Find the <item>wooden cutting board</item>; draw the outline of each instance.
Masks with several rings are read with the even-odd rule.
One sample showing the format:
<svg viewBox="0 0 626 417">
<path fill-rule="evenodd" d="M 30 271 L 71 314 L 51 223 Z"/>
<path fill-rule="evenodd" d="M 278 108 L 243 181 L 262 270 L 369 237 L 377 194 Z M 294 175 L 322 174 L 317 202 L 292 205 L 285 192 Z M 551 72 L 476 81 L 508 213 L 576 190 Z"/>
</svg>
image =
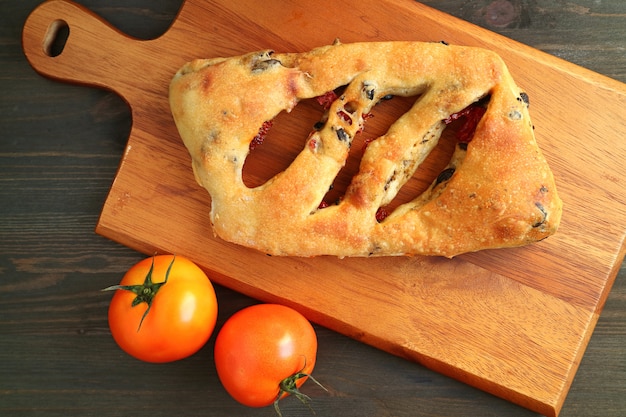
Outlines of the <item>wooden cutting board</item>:
<svg viewBox="0 0 626 417">
<path fill-rule="evenodd" d="M 37 7 L 24 24 L 23 45 L 28 61 L 42 75 L 62 81 L 110 89 L 125 99 L 131 108 L 133 123 L 128 144 L 97 226 L 96 232 L 147 254 L 166 252 L 188 256 L 207 270 L 214 281 L 264 301 L 284 303 L 298 309 L 315 322 L 362 341 L 411 360 L 543 414 L 555 417 L 559 412 L 624 255 L 626 228 L 626 203 L 623 166 L 626 148 L 626 86 L 409 0 L 362 0 L 344 8 L 343 3 L 269 0 L 249 2 L 186 0 L 170 30 L 158 39 L 143 41 L 125 36 L 82 7 L 68 1 L 54 0 Z M 426 257 L 363 259 L 314 258 L 310 259 L 272 257 L 214 239 L 208 222 L 210 196 L 193 181 L 189 157 L 180 140 L 170 114 L 167 99 L 169 79 L 183 63 L 194 58 L 228 56 L 268 48 L 283 52 L 299 52 L 332 42 L 337 37 L 343 42 L 394 40 L 440 41 L 491 48 L 502 55 L 520 86 L 529 93 L 537 138 L 554 172 L 565 207 L 562 225 L 557 235 L 532 246 L 464 255 L 452 260 Z M 247 175 L 251 183 L 261 181 L 286 166 L 303 144 L 309 126 L 300 126 L 312 108 L 302 103 L 291 119 L 286 119 L 284 133 L 275 132 L 274 150 L 250 165 Z M 64 26 L 70 33 L 60 55 L 52 57 L 48 46 L 60 37 Z M 388 114 L 397 117 L 404 103 L 388 106 Z M 434 175 L 438 162 L 428 162 L 424 175 Z M 373 129 L 384 129 L 385 115 L 374 118 L 383 122 Z M 419 179 L 408 190 L 418 192 Z"/>
</svg>

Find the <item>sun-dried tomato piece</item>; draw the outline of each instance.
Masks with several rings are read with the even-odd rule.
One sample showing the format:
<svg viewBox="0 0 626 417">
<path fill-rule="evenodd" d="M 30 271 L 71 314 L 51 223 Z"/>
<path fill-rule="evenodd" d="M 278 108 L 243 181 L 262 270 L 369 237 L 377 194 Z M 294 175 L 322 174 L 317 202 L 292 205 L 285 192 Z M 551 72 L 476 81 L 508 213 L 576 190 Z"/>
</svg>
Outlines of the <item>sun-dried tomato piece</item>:
<svg viewBox="0 0 626 417">
<path fill-rule="evenodd" d="M 475 106 L 477 107 L 472 107 L 465 117 L 465 121 L 464 123 L 457 132 L 457 139 L 462 143 L 468 143 L 472 140 L 477 126 L 486 111 L 485 107 L 479 106 Z"/>
<path fill-rule="evenodd" d="M 380 223 L 381 222 L 386 218 L 388 217 L 390 213 L 389 214 L 388 210 L 383 207 L 380 207 L 377 211 L 375 216 L 378 223 L 379 222 Z"/>
<path fill-rule="evenodd" d="M 350 115 L 344 111 L 343 110 L 339 110 L 337 113 L 338 117 L 340 118 L 346 122 L 350 125 L 352 125 L 352 119 Z"/>
<path fill-rule="evenodd" d="M 482 117 L 486 113 L 486 108 L 480 105 L 473 104 L 456 113 L 452 114 L 442 121 L 447 125 L 448 125 L 457 120 L 463 118 L 465 119 L 462 125 L 457 132 L 457 138 L 459 142 L 466 143 L 471 141 L 476 128 Z"/>
<path fill-rule="evenodd" d="M 257 134 L 250 143 L 249 148 L 252 151 L 263 143 L 267 135 L 273 124 L 273 120 L 269 120 L 264 122 L 260 128 Z"/>
<path fill-rule="evenodd" d="M 322 200 L 318 207 L 318 209 L 322 209 L 328 207 L 329 205 L 326 201 Z"/>
<path fill-rule="evenodd" d="M 331 104 L 338 98 L 337 94 L 333 91 L 332 90 L 327 92 L 320 96 L 316 97 L 316 101 L 326 110 L 330 108 Z"/>
</svg>

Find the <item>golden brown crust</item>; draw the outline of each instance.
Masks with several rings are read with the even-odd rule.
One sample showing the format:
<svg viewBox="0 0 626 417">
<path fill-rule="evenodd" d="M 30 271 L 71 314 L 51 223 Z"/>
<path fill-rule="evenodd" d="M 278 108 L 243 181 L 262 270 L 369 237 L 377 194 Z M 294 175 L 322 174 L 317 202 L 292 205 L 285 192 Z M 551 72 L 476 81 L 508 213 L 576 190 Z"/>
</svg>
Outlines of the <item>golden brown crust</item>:
<svg viewBox="0 0 626 417">
<path fill-rule="evenodd" d="M 536 143 L 525 96 L 515 84 L 499 55 L 483 49 L 414 42 L 332 44 L 306 53 L 276 54 L 264 51 L 226 59 L 197 60 L 187 64 L 174 76 L 170 88 L 170 105 L 181 136 L 190 153 L 196 180 L 211 194 L 212 204 L 210 218 L 216 234 L 224 239 L 274 255 L 317 256 L 441 255 L 448 257 L 482 249 L 518 246 L 544 239 L 556 231 L 563 210 L 551 172 Z M 320 96 L 341 86 L 347 86 L 341 96 L 331 104 L 325 125 L 306 139 L 302 151 L 287 169 L 259 187 L 249 188 L 243 183 L 242 172 L 252 139 L 263 123 L 292 108 L 301 100 Z M 389 203 L 438 141 L 447 118 L 486 97 L 490 101 L 469 145 L 457 147 L 446 173 L 423 194 L 397 208 L 381 222 L 376 220 L 377 209 Z M 340 203 L 322 209 L 318 206 L 347 158 L 352 140 L 364 123 L 363 118 L 378 101 L 387 95 L 420 96 L 413 107 L 392 125 L 387 133 L 368 144 L 358 171 Z"/>
</svg>

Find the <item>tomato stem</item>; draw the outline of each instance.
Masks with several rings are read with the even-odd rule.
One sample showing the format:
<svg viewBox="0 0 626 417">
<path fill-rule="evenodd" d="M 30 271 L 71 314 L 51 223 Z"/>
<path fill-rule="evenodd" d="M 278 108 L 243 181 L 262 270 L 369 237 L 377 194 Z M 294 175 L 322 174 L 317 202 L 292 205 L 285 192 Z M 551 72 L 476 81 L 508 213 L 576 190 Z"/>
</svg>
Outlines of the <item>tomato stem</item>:
<svg viewBox="0 0 626 417">
<path fill-rule="evenodd" d="M 152 259 L 152 263 L 143 283 L 135 285 L 113 285 L 102 290 L 102 291 L 123 290 L 132 292 L 137 295 L 132 301 L 131 306 L 134 307 L 142 303 L 146 303 L 148 306 L 142 317 L 138 326 L 137 333 L 141 328 L 141 326 L 151 307 L 152 302 L 157 293 L 162 286 L 167 283 L 171 269 L 175 260 L 175 256 L 174 256 L 166 272 L 164 281 L 159 283 L 152 283 L 152 275 L 154 268 L 154 256 Z"/>
<path fill-rule="evenodd" d="M 283 417 L 279 407 L 279 401 L 284 394 L 294 395 L 302 404 L 306 405 L 313 414 L 316 414 L 310 404 L 311 398 L 299 390 L 296 383 L 301 378 L 307 377 L 320 387 L 326 391 L 327 390 L 322 384 L 309 374 L 305 373 L 301 370 L 279 382 L 279 392 L 274 403 L 274 407 L 279 417 Z"/>
</svg>

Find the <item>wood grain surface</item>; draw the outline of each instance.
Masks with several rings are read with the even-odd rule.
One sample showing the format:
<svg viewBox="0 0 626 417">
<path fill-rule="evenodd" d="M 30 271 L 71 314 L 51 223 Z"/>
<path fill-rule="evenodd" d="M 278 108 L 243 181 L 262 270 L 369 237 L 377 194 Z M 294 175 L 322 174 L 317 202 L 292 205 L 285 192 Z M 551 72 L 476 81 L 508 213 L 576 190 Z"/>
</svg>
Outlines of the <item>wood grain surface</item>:
<svg viewBox="0 0 626 417">
<path fill-rule="evenodd" d="M 31 317 L 30 322 L 35 325 L 28 325 L 29 319 L 27 318 L 20 322 L 24 327 L 23 333 L 28 336 L 8 339 L 2 338 L 3 347 L 7 347 L 6 352 L 14 351 L 20 339 L 23 342 L 28 340 L 37 340 L 37 334 L 47 334 L 45 328 L 60 334 L 64 332 L 60 327 L 71 328 L 76 326 L 70 323 L 75 322 L 70 319 L 65 324 L 47 321 L 36 317 L 38 311 L 46 311 L 43 307 L 39 309 L 32 309 L 34 300 L 45 300 L 46 290 L 36 290 L 38 284 L 45 288 L 54 288 L 56 283 L 65 283 L 70 285 L 70 288 L 74 288 L 73 293 L 60 297 L 54 297 L 53 295 L 51 300 L 59 305 L 64 299 L 77 299 L 85 290 L 81 290 L 82 285 L 81 274 L 93 274 L 94 268 L 102 268 L 100 273 L 108 279 L 115 279 L 114 276 L 125 269 L 119 266 L 110 265 L 110 260 L 118 254 L 120 260 L 126 260 L 126 266 L 130 265 L 130 259 L 137 256 L 125 249 L 114 246 L 109 255 L 100 255 L 88 246 L 83 246 L 85 242 L 90 240 L 81 236 L 72 235 L 72 233 L 66 235 L 62 231 L 73 231 L 74 224 L 81 222 L 79 214 L 78 219 L 75 213 L 81 213 L 80 201 L 77 208 L 67 201 L 69 195 L 75 194 L 79 196 L 84 193 L 92 193 L 95 192 L 88 184 L 97 181 L 87 174 L 101 172 L 97 164 L 85 164 L 85 162 L 88 159 L 91 161 L 99 156 L 97 153 L 89 158 L 83 156 L 85 161 L 81 161 L 80 155 L 85 153 L 87 149 L 98 149 L 96 144 L 91 144 L 85 140 L 78 142 L 75 140 L 73 141 L 74 147 L 71 152 L 44 142 L 43 149 L 54 149 L 53 151 L 47 151 L 40 156 L 40 162 L 46 155 L 54 159 L 55 155 L 63 155 L 65 158 L 63 163 L 54 167 L 56 174 L 51 176 L 42 175 L 40 178 L 45 179 L 50 183 L 55 183 L 50 194 L 57 199 L 50 201 L 39 194 L 42 197 L 39 203 L 31 203 L 24 208 L 27 210 L 7 210 L 12 220 L 6 230 L 21 230 L 24 233 L 21 235 L 27 242 L 36 239 L 37 231 L 47 230 L 50 218 L 56 223 L 56 229 L 60 231 L 47 236 L 44 234 L 40 249 L 32 249 L 36 251 L 44 251 L 46 247 L 50 253 L 47 253 L 48 256 L 35 256 L 36 259 L 29 262 L 23 255 L 18 255 L 19 250 L 26 251 L 27 249 L 18 249 L 27 247 L 15 244 L 18 240 L 14 234 L 7 232 L 5 243 L 9 255 L 5 259 L 10 263 L 6 270 L 9 271 L 24 271 L 23 275 L 30 279 L 20 286 L 15 284 L 15 278 L 7 279 L 9 285 L 6 284 L 2 287 L 7 289 L 7 294 L 17 294 L 19 300 L 28 301 L 16 310 L 23 312 L 33 310 L 27 317 Z M 334 391 L 335 394 L 332 398 L 337 397 L 338 400 L 340 397 L 349 399 L 340 405 L 333 401 L 332 404 L 329 402 L 326 405 L 325 401 L 329 401 L 329 399 L 324 399 L 324 393 L 313 391 L 318 402 L 318 396 L 322 403 L 321 409 L 317 409 L 319 415 L 325 412 L 323 415 L 336 415 L 337 412 L 354 413 L 353 415 L 377 415 L 386 412 L 393 415 L 415 415 L 415 409 L 422 407 L 424 415 L 527 415 L 522 409 L 513 408 L 492 398 L 493 402 L 487 405 L 478 400 L 479 403 L 469 413 L 463 404 L 473 402 L 469 399 L 474 396 L 483 400 L 490 397 L 485 397 L 463 385 L 456 385 L 451 380 L 450 383 L 452 387 L 458 387 L 451 391 L 468 390 L 469 396 L 462 394 L 449 397 L 443 395 L 444 398 L 451 398 L 444 404 L 445 410 L 443 411 L 433 403 L 424 406 L 414 401 L 419 398 L 425 399 L 433 393 L 422 392 L 418 394 L 413 391 L 425 386 L 427 389 L 432 384 L 427 381 L 448 381 L 439 375 L 429 373 L 423 369 L 426 381 L 419 377 L 411 377 L 410 375 L 415 375 L 415 366 L 405 361 L 398 360 L 387 356 L 375 350 L 371 350 L 365 346 L 359 344 L 353 344 L 353 342 L 318 326 L 323 339 L 337 337 L 342 346 L 351 346 L 338 355 L 343 359 L 340 365 L 335 363 L 335 370 L 349 371 L 348 375 L 359 380 L 371 372 L 372 375 L 379 373 L 380 377 L 368 377 L 376 382 L 371 382 L 376 387 L 375 390 L 381 394 L 375 398 L 381 398 L 381 406 L 374 405 L 366 393 L 363 397 L 360 397 L 364 402 L 364 405 L 355 408 L 352 394 L 351 393 L 354 388 L 343 390 L 339 388 Z M 124 130 L 130 128 L 128 117 L 123 115 L 124 104 L 117 102 L 109 95 L 104 96 L 109 100 L 102 103 L 101 98 L 98 106 L 94 107 L 91 114 L 94 116 L 84 120 L 82 126 L 89 127 L 92 124 L 101 126 L 103 137 L 107 137 L 107 133 L 110 141 L 110 137 L 113 136 L 115 139 L 112 145 L 110 142 L 105 142 L 104 149 L 115 148 L 108 155 L 116 155 L 118 161 L 125 143 L 125 135 L 129 132 Z M 83 389 L 82 393 L 88 395 L 79 402 L 79 404 L 84 404 L 83 407 L 89 408 L 87 398 L 101 403 L 103 399 L 113 395 L 113 390 L 119 389 L 120 385 L 116 386 L 115 383 L 120 383 L 108 373 L 103 366 L 90 364 L 87 377 L 83 377 L 82 380 L 86 379 L 93 381 L 90 389 Z M 573 317 L 577 317 L 576 313 L 581 312 L 579 323 L 574 322 L 568 330 L 557 328 L 555 330 L 558 334 L 568 334 L 570 331 L 576 333 L 577 328 L 583 328 L 590 323 L 585 323 L 585 317 L 591 317 L 587 309 L 589 306 L 588 302 L 601 304 L 603 302 L 602 297 L 590 296 L 588 299 L 584 299 L 579 304 L 571 302 L 571 299 L 557 299 L 555 304 L 551 304 L 550 309 L 559 312 L 560 309 L 566 310 L 566 314 L 574 313 Z M 497 287 L 501 290 L 501 296 L 510 297 L 512 301 L 520 301 L 517 296 L 519 294 L 519 288 L 524 288 L 528 299 L 537 303 L 537 309 L 541 309 L 542 298 L 535 298 L 535 292 L 543 296 L 544 292 L 541 286 L 535 289 L 523 282 L 520 283 L 517 279 L 511 280 L 506 275 L 493 272 L 493 278 L 498 284 Z M 53 409 L 64 410 L 60 414 L 67 415 L 68 409 L 71 409 L 66 401 L 64 404 L 62 398 L 68 398 L 73 388 L 77 392 L 82 390 L 70 387 L 73 385 L 61 383 L 57 390 L 41 390 L 45 395 L 39 401 L 41 409 L 47 409 L 50 415 Z M 439 289 L 447 286 L 448 294 L 440 301 L 444 305 L 451 301 L 461 304 L 464 300 L 463 296 L 467 294 L 458 291 L 464 288 L 461 287 L 461 280 L 452 278 L 438 279 L 432 285 L 423 285 L 421 288 L 413 288 L 414 294 L 428 295 L 423 291 Z M 46 366 L 44 360 L 50 361 L 50 356 L 43 355 L 43 359 L 29 361 L 30 365 L 18 365 L 14 360 L 6 367 L 7 375 L 10 375 L 16 379 L 16 384 L 19 385 L 20 381 L 29 381 L 28 375 L 33 373 L 24 372 L 26 369 L 34 369 L 38 364 L 43 367 L 45 376 L 56 369 L 54 363 L 60 362 L 51 361 L 52 366 Z M 623 374 L 622 379 L 619 378 L 620 365 L 617 368 L 605 365 L 594 367 L 593 374 L 601 371 L 609 375 L 617 375 L 617 378 L 614 378 L 615 386 L 610 384 L 613 389 L 609 389 L 605 392 L 608 398 L 620 398 L 619 395 L 623 394 Z M 21 390 L 13 388 L 16 386 L 15 384 L 6 384 L 13 387 L 5 392 L 5 398 L 10 401 L 9 398 L 16 402 L 14 404 L 19 404 L 12 408 L 7 404 L 6 410 L 27 412 L 29 406 L 23 405 L 28 397 L 27 388 Z M 227 290 L 223 289 L 228 304 L 223 309 L 227 316 L 229 312 L 235 311 L 240 306 L 252 301 L 241 297 Z M 459 262 L 456 268 L 461 270 L 464 275 L 471 275 L 474 268 L 484 269 L 475 259 L 463 260 Z M 196 372 L 188 372 L 192 364 L 181 364 L 182 368 L 169 368 L 186 375 L 189 379 L 185 379 L 185 386 L 189 381 L 203 381 L 203 376 Z M 355 365 L 361 361 L 359 358 L 369 357 L 369 358 L 380 358 L 382 354 L 390 362 L 372 363 L 370 369 L 363 369 L 362 366 Z M 243 413 L 253 413 L 249 415 L 258 415 L 251 410 L 243 410 L 231 407 L 237 407 L 228 401 L 222 406 L 222 414 L 227 412 L 243 415 Z M 598 404 L 597 400 L 592 399 L 593 396 L 583 396 L 586 400 L 575 403 L 577 407 L 575 412 L 585 409 L 588 411 L 594 410 L 588 407 L 594 407 L 589 405 L 591 400 L 591 404 Z M 85 138 L 92 135 L 85 136 L 84 132 L 77 130 L 64 131 L 62 134 L 62 139 L 57 142 L 62 144 L 68 142 L 71 135 Z M 11 321 L 3 318 L 3 334 L 16 334 L 18 320 L 12 321 L 15 324 L 11 325 Z M 299 264 L 294 267 L 293 272 L 306 277 L 316 274 L 310 272 L 310 266 Z M 100 176 L 99 186 L 95 187 L 100 190 L 101 199 L 104 196 L 108 187 L 105 174 Z M 540 322 L 548 319 L 543 317 L 529 317 L 525 318 L 530 328 L 534 323 L 545 329 L 544 324 Z M 623 410 L 623 404 L 621 409 L 618 402 L 604 402 L 608 406 L 609 410 L 601 415 L 609 415 L 613 411 Z M 77 241 L 74 243 L 79 255 L 67 252 L 67 249 L 54 248 L 52 245 L 60 245 L 66 247 L 71 242 Z M 616 330 L 614 327 L 606 330 L 609 334 L 614 335 L 617 341 L 623 340 L 623 330 L 620 331 L 619 325 Z M 400 388 L 399 390 L 394 387 L 393 380 L 400 375 L 403 375 L 399 378 L 410 386 Z M 432 318 L 419 318 L 423 322 L 419 323 L 418 330 L 422 328 L 432 328 L 433 323 L 428 322 Z M 142 399 L 142 393 L 152 392 L 149 389 L 142 391 L 141 388 L 135 387 L 134 390 L 131 387 L 134 386 L 129 383 L 126 386 Z M 32 212 L 49 213 L 49 214 L 43 214 L 43 219 L 39 224 L 35 217 L 26 217 L 26 213 Z M 111 167 L 115 167 L 116 157 L 108 157 L 106 164 L 110 174 Z M 6 302 L 3 294 L 2 305 L 8 307 L 2 310 L 9 312 L 9 306 L 17 306 L 15 302 L 9 302 L 7 297 Z M 62 340 L 53 338 L 47 346 L 65 346 Z M 112 123 L 120 127 L 121 133 L 115 133 L 111 136 L 109 126 Z M 86 302 L 91 303 L 93 309 L 96 306 L 92 303 L 98 304 L 94 295 L 87 294 Z M 576 298 L 578 294 L 587 292 L 576 287 L 567 291 L 572 291 L 572 298 Z M 20 195 L 23 195 L 24 189 L 12 181 L 13 188 L 9 187 L 9 190 L 20 190 Z M 62 309 L 61 305 L 55 311 L 67 311 L 65 317 L 71 317 L 72 308 Z M 494 328 L 491 340 L 496 340 L 498 335 L 501 335 L 500 328 Z M 512 22 L 510 27 L 503 27 L 501 30 L 505 33 L 514 29 L 515 25 L 519 23 Z M 16 178 L 24 178 L 19 176 L 19 167 L 11 166 L 13 170 L 12 173 Z M 451 320 L 449 322 L 443 322 L 444 325 L 455 325 L 457 328 L 455 331 L 460 331 L 459 328 L 463 327 Z M 16 146 L 19 149 L 20 144 L 16 141 L 3 143 L 3 146 Z M 17 199 L 14 197 L 6 200 L 13 203 L 8 207 L 17 207 Z M 64 173 L 72 178 L 67 180 L 67 187 L 62 180 L 59 182 L 58 178 L 63 178 Z M 366 295 L 375 290 L 375 288 L 367 287 L 358 291 L 363 291 Z M 482 273 L 475 273 L 478 283 L 485 279 Z M 460 379 L 468 377 L 466 375 L 453 374 L 456 370 L 447 370 Z M 510 355 L 509 351 L 515 343 L 510 340 L 511 346 L 505 347 L 506 355 Z M 607 65 L 607 68 L 613 68 L 618 75 L 616 78 L 619 78 L 619 66 L 612 67 L 611 65 Z M 131 23 L 127 26 L 128 30 L 124 30 L 125 33 L 131 33 L 134 26 Z M 352 354 L 359 353 L 354 360 L 346 360 L 346 356 L 350 357 Z M 487 290 L 493 289 L 491 281 L 484 285 Z M 458 348 L 461 353 L 464 353 L 466 346 L 459 344 Z M 78 358 L 76 366 L 84 366 L 85 362 Z M 464 7 L 469 7 L 468 4 L 477 5 L 479 2 L 464 2 Z M 64 118 L 57 116 L 55 119 L 58 126 L 62 126 L 58 120 L 64 120 Z M 484 306 L 485 309 L 478 312 L 492 310 L 488 303 Z M 96 344 L 96 351 L 107 353 L 107 350 L 101 347 L 98 349 Z M 64 254 L 65 257 L 60 259 L 54 256 L 55 253 Z M 110 387 L 100 391 L 98 389 L 99 384 Z M 201 359 L 195 357 L 190 360 L 200 364 Z M 497 353 L 500 347 L 494 346 L 491 352 Z M 484 383 L 484 381 L 468 381 L 477 385 Z M 214 408 L 215 415 L 220 415 L 220 408 Z M 150 15 L 153 20 L 159 20 L 159 15 Z M 82 225 L 88 222 L 89 215 L 82 220 Z M 322 292 L 313 295 L 313 298 L 323 296 Z M 97 323 L 102 323 L 102 316 L 94 321 Z M 425 363 L 436 368 L 438 364 L 428 363 L 426 360 Z M 188 409 L 189 414 L 194 414 L 196 409 Z M 99 302 L 100 308 L 95 310 L 101 310 L 105 303 Z M 394 405 L 382 405 L 382 403 L 395 402 Z M 42 323 L 49 323 L 49 328 L 43 327 Z M 509 372 L 521 372 L 519 369 L 513 369 Z M 21 382 L 23 388 L 28 385 L 27 382 Z M 42 167 L 54 164 L 54 162 L 49 162 Z M 28 224 L 28 227 L 17 226 L 21 224 Z M 569 411 L 566 404 L 564 415 Z M 53 398 L 56 392 L 60 399 Z M 593 412 L 579 415 L 594 415 Z M 550 296 L 548 301 L 552 302 L 554 297 Z M 15 313 L 11 313 L 7 317 L 14 317 Z M 572 16 L 576 18 L 580 15 L 573 13 Z M 95 213 L 90 214 L 93 222 Z M 40 126 L 47 126 L 44 120 Z M 436 272 L 433 278 L 440 278 Z M 107 178 L 110 181 L 114 177 L 111 175 Z M 88 94 L 94 94 L 92 97 L 103 97 L 97 96 L 93 92 Z M 37 188 L 30 190 L 36 194 Z M 15 214 L 22 212 L 24 217 Z M 385 294 L 378 294 L 382 298 L 386 296 Z M 102 332 L 103 337 L 107 335 L 107 332 Z M 398 373 L 394 374 L 392 370 L 396 369 Z M 612 404 L 618 404 L 616 410 Z M 198 392 L 196 387 L 191 392 Z M 11 123 L 8 122 L 8 118 L 6 123 L 10 127 Z M 73 118 L 65 116 L 65 120 Z M 32 197 L 32 201 L 36 201 L 35 196 Z M 22 218 L 22 222 L 14 220 Z M 83 306 L 81 311 L 86 314 Z M 591 350 L 593 346 L 593 339 L 590 347 Z M 545 10 L 540 13 L 550 13 Z M 60 93 L 62 97 L 68 94 Z M 253 276 L 254 281 L 259 277 Z M 115 17 L 116 13 L 112 13 L 112 17 Z M 613 397 L 610 397 L 610 393 L 614 393 Z M 19 297 L 20 294 L 29 294 Z M 406 352 L 399 352 L 399 354 L 405 354 Z M 162 27 L 163 31 L 168 26 Z M 603 289 L 608 293 L 608 288 Z M 329 373 L 331 368 L 326 368 Z M 3 282 L 6 274 L 3 274 Z M 619 315 L 616 322 L 619 323 Z M 446 350 L 444 355 L 450 352 Z M 108 356 L 111 356 L 111 352 L 108 352 Z M 383 370 L 389 368 L 386 373 Z M 173 393 L 174 391 L 167 391 L 168 393 Z M 357 414 L 354 410 L 360 410 Z M 80 329 L 77 332 L 77 334 L 81 333 Z M 121 360 L 125 360 L 126 358 L 121 357 Z M 597 377 L 599 381 L 603 378 Z M 56 90 L 60 92 L 66 90 Z M 122 110 L 112 110 L 121 108 Z M 614 167 L 617 171 L 619 167 Z M 270 277 L 270 279 L 275 279 L 275 277 Z M 246 291 L 246 287 L 241 290 Z M 597 292 L 597 288 L 592 290 Z M 433 307 L 438 307 L 436 303 Z M 466 314 L 471 315 L 471 311 Z M 597 326 L 602 329 L 602 325 Z M 442 396 L 440 391 L 438 396 Z M 27 181 L 22 182 L 26 185 Z M 172 17 L 172 11 L 169 16 Z M 49 86 L 49 88 L 58 88 Z M 433 324 L 442 324 L 439 322 Z M 90 353 L 87 353 L 87 356 L 90 356 Z M 120 360 L 120 357 L 114 358 Z M 175 398 L 171 396 L 166 398 Z M 300 412 L 294 410 L 294 413 Z M 467 10 L 462 8 L 461 11 Z M 77 283 L 72 287 L 74 282 Z M 54 214 L 54 213 L 62 213 L 62 214 Z M 440 269 L 440 265 L 436 269 Z M 427 339 L 428 335 L 424 335 Z M 108 350 L 111 346 L 107 346 Z M 139 365 L 135 365 L 138 369 Z M 307 409 L 304 413 L 308 413 Z M 136 123 L 133 126 L 135 129 Z M 363 275 L 368 275 L 364 272 Z"/>
</svg>

